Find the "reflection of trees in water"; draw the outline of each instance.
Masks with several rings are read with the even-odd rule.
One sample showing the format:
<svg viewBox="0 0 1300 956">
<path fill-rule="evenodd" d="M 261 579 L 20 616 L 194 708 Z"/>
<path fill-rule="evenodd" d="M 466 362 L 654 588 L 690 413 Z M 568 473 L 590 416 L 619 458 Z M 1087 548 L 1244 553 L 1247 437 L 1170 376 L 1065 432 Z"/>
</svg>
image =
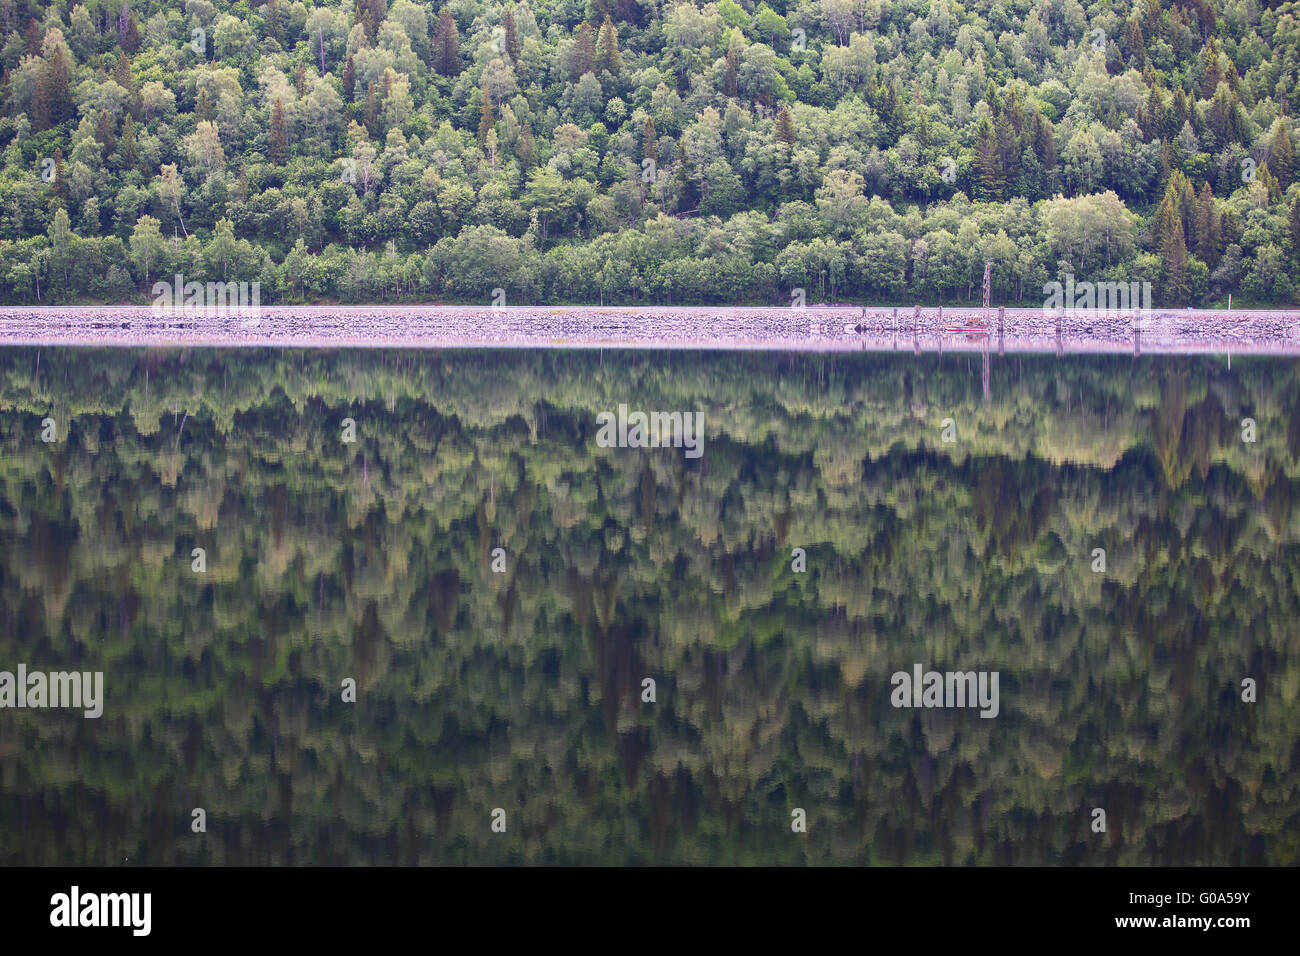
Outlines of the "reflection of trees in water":
<svg viewBox="0 0 1300 956">
<path fill-rule="evenodd" d="M 471 355 L 402 367 L 377 355 L 243 353 L 181 364 L 150 354 L 148 403 L 141 355 L 46 351 L 77 418 L 59 447 L 39 446 L 30 357 L 6 355 L 0 494 L 0 659 L 107 670 L 108 704 L 99 723 L 56 712 L 9 712 L 0 812 L 4 862 L 590 862 L 1295 863 L 1299 654 L 1288 623 L 1300 618 L 1296 444 L 1287 397 L 1300 394 L 1290 363 L 1168 359 L 1024 360 L 1009 387 L 987 406 L 963 367 L 934 358 L 842 357 L 829 366 L 794 357 Z M 887 676 L 918 661 L 938 669 L 1001 669 L 1002 715 L 892 709 Z M 687 462 L 678 451 L 596 449 L 589 423 L 622 400 L 637 408 L 705 411 L 705 459 Z M 493 806 L 509 810 L 510 837 L 496 840 L 487 825 Z M 338 420 L 350 412 L 361 425 L 355 447 L 338 443 Z M 957 448 L 935 442 L 938 419 L 959 421 Z M 186 813 L 206 807 L 210 833 L 190 838 Z M 1107 838 L 1087 832 L 1090 807 L 1107 808 Z M 1260 703 L 1240 704 L 1240 677 L 1260 680 Z M 809 810 L 809 834 L 789 834 L 792 807 Z M 1240 443 L 1239 420 L 1259 420 L 1259 444 Z M 208 548 L 208 574 L 188 570 L 194 544 Z M 358 678 L 358 704 L 339 702 L 342 677 Z M 1108 574 L 1089 572 L 1092 547 L 1107 548 Z M 808 550 L 808 573 L 790 572 L 791 548 Z M 507 573 L 490 571 L 490 549 L 507 548 Z M 645 676 L 657 679 L 657 703 L 639 700 Z M 189 411 L 181 442 L 167 413 Z M 111 376 L 78 374 L 87 365 L 112 365 Z"/>
</svg>

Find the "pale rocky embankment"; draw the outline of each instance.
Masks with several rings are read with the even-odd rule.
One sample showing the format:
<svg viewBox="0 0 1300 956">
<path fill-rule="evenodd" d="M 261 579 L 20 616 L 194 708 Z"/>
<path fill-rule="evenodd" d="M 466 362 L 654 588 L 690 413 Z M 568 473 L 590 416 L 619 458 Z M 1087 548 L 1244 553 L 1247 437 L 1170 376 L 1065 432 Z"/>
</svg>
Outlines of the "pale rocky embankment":
<svg viewBox="0 0 1300 956">
<path fill-rule="evenodd" d="M 886 308 L 811 306 L 804 309 L 751 307 L 580 307 L 516 306 L 497 309 L 473 306 L 418 305 L 414 306 L 290 306 L 261 308 L 256 318 L 236 315 L 155 315 L 150 307 L 0 307 L 0 345 L 263 347 L 537 348 L 631 347 L 636 348 L 809 350 L 814 351 L 915 351 L 982 350 L 1024 352 L 1215 352 L 1300 353 L 1300 311 L 1210 311 L 1170 310 L 1142 313 L 1136 335 L 1133 315 L 1093 312 L 1044 313 L 1041 309 L 1005 309 L 1001 323 L 996 308 L 986 336 L 980 329 L 981 308 Z"/>
</svg>

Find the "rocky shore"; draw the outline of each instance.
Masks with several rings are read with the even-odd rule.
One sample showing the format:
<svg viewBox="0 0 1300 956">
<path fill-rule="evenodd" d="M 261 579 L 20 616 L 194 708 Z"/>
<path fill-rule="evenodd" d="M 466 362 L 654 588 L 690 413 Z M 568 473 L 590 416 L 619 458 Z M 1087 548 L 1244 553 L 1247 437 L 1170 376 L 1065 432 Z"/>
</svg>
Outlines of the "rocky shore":
<svg viewBox="0 0 1300 956">
<path fill-rule="evenodd" d="M 1109 352 L 1253 352 L 1267 354 L 1300 354 L 1300 311 L 1152 311 L 1140 315 L 1091 312 L 1046 313 L 1040 309 L 995 309 L 986 328 L 979 308 L 863 308 L 855 306 L 810 306 L 804 309 L 748 307 L 504 307 L 426 305 L 422 306 L 305 306 L 263 307 L 254 315 L 155 314 L 150 307 L 0 307 L 0 345 L 263 347 L 506 348 L 591 348 L 749 349 L 827 351 L 982 351 L 1082 353 Z"/>
</svg>

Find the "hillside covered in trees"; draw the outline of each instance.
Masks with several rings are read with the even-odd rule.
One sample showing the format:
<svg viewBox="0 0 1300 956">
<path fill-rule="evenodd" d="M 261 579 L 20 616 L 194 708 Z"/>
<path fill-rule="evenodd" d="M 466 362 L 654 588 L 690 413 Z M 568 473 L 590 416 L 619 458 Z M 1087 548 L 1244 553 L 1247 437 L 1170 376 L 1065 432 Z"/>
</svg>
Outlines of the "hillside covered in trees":
<svg viewBox="0 0 1300 956">
<path fill-rule="evenodd" d="M 1254 360 L 1035 357 L 996 363 L 991 402 L 964 357 L 650 354 L 4 349 L 0 361 L 0 661 L 105 671 L 104 716 L 10 708 L 0 738 L 0 864 L 528 862 L 1274 864 L 1300 863 L 1300 593 L 1300 418 L 1296 363 Z M 953 710 L 898 711 L 889 705 L 889 673 L 914 663 L 1001 671 L 1001 711 L 995 720 Z M 704 412 L 707 451 L 696 461 L 670 450 L 599 448 L 594 414 L 618 403 Z M 189 832 L 191 807 L 207 809 L 208 834 Z M 808 810 L 808 834 L 791 834 L 791 807 Z M 490 832 L 492 808 L 508 809 L 509 834 Z M 59 422 L 58 443 L 38 439 L 46 414 Z M 340 703 L 345 676 L 358 680 L 356 705 Z M 1106 835 L 1089 830 L 1094 806 L 1108 812 Z M 1241 702 L 1241 678 L 1258 681 L 1258 702 Z M 1258 442 L 1240 441 L 1242 417 L 1257 420 Z M 807 573 L 792 573 L 792 548 L 807 549 Z M 960 440 L 942 443 L 939 422 L 951 416 Z M 641 702 L 642 678 L 657 679 L 657 702 Z M 356 420 L 357 443 L 339 441 L 344 417 Z M 1106 573 L 1092 571 L 1092 548 L 1108 550 Z M 206 572 L 192 572 L 192 547 L 206 548 Z M 508 556 L 503 574 L 489 567 L 497 546 Z"/>
<path fill-rule="evenodd" d="M 0 0 L 0 299 L 9 303 L 145 301 L 158 276 L 261 282 L 262 301 L 485 301 L 500 287 L 509 302 L 787 302 L 798 287 L 812 300 L 945 303 L 970 300 L 992 259 L 997 301 L 1036 306 L 1049 280 L 1151 281 L 1158 303 L 1295 304 L 1300 283 L 1300 173 L 1294 145 L 1300 94 L 1300 4 L 1236 0 L 971 0 L 681 0 L 455 0 L 421 3 L 410 0 Z"/>
</svg>

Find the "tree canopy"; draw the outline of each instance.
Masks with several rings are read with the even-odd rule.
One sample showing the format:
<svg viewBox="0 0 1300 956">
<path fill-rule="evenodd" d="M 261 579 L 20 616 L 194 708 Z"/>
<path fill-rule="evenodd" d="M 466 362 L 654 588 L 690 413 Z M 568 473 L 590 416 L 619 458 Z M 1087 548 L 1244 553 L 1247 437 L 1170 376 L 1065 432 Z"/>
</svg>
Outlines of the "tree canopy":
<svg viewBox="0 0 1300 956">
<path fill-rule="evenodd" d="M 486 288 L 505 288 L 509 302 L 789 302 L 791 287 L 806 287 L 810 298 L 939 303 L 976 298 L 986 257 L 993 260 L 998 301 L 1031 304 L 1069 268 L 1088 281 L 1151 281 L 1159 303 L 1291 304 L 1300 276 L 1294 118 L 1300 108 L 1300 10 L 1294 2 L 1039 0 L 967 8 L 950 0 L 723 0 L 719 3 L 540 0 L 438 3 L 320 0 L 132 0 L 0 0 L 0 300 L 11 303 L 142 301 L 154 274 L 180 272 L 207 280 L 207 249 L 225 220 L 239 247 L 230 275 L 261 284 L 263 301 L 482 301 Z M 1059 241 L 1061 201 L 1096 221 L 1083 245 L 1117 234 L 1098 256 Z M 514 265 L 488 284 L 468 262 L 486 229 L 499 238 Z M 52 248 L 58 210 L 68 215 L 69 265 Z M 145 264 L 133 250 L 157 223 L 163 242 Z"/>
</svg>

